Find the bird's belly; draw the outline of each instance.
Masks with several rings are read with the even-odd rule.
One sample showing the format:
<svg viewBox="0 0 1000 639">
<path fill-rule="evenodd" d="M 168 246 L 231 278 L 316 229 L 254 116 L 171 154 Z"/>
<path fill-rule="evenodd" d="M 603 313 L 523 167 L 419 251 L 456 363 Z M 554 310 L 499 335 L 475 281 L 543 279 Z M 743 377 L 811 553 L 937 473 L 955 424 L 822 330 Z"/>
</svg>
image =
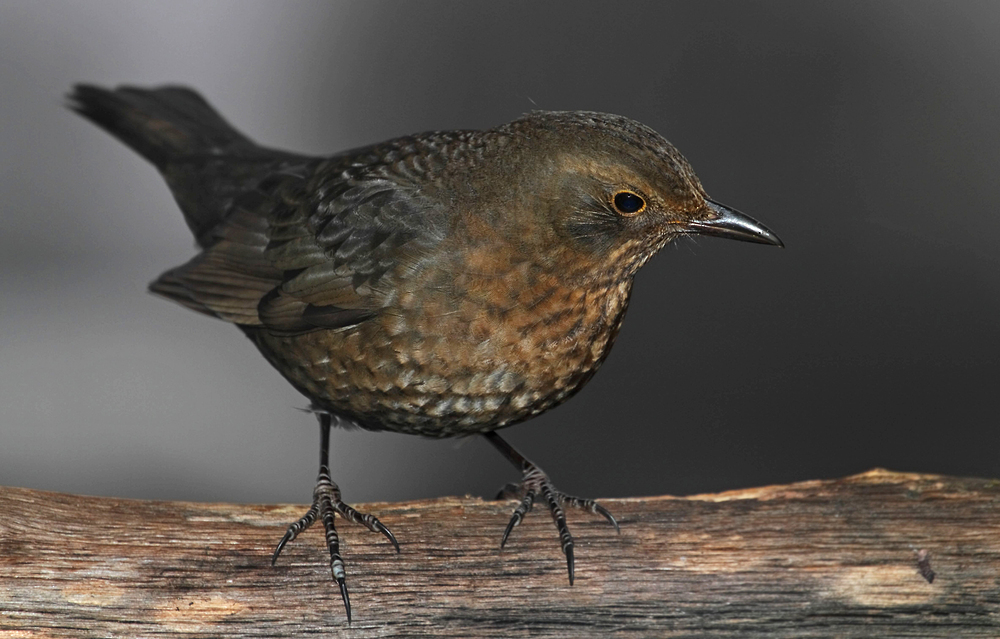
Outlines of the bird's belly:
<svg viewBox="0 0 1000 639">
<path fill-rule="evenodd" d="M 364 428 L 446 437 L 488 431 L 530 418 L 566 400 L 589 380 L 602 362 L 615 337 L 625 303 L 608 308 L 606 304 L 582 313 L 560 313 L 547 317 L 533 313 L 522 319 L 508 316 L 500 319 L 483 312 L 471 318 L 458 314 L 432 319 L 388 315 L 346 330 L 313 332 L 294 336 L 276 336 L 263 331 L 248 333 L 271 363 L 317 406 L 349 418 Z"/>
</svg>

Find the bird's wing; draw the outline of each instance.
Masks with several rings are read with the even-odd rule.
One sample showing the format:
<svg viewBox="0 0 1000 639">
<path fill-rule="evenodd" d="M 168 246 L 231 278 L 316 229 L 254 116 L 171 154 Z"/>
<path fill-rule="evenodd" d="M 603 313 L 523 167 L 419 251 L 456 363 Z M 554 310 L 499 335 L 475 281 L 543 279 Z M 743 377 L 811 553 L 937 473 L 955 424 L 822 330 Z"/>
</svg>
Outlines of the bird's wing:
<svg viewBox="0 0 1000 639">
<path fill-rule="evenodd" d="M 386 283 L 441 240 L 444 227 L 444 208 L 423 196 L 412 180 L 401 179 L 390 163 L 370 165 L 341 156 L 296 167 L 285 166 L 260 181 L 257 187 L 233 198 L 231 208 L 202 253 L 184 265 L 167 272 L 151 285 L 151 290 L 201 312 L 244 326 L 264 327 L 277 334 L 291 334 L 356 325 L 377 315 L 386 305 Z"/>
</svg>

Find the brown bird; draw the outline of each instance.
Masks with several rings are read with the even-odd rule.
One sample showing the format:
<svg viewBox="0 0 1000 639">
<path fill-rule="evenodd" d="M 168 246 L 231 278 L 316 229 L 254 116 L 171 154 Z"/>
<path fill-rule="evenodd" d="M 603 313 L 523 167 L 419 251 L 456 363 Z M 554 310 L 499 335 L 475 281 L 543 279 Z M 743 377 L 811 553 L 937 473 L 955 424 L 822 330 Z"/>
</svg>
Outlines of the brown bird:
<svg viewBox="0 0 1000 639">
<path fill-rule="evenodd" d="M 431 437 L 482 435 L 522 471 L 521 500 L 502 536 L 501 545 L 538 499 L 546 504 L 556 522 L 572 585 L 574 577 L 573 539 L 566 524 L 563 506 L 599 513 L 618 529 L 614 517 L 597 503 L 558 492 L 544 472 L 495 433 L 560 404 L 582 388 L 606 358 L 622 323 L 636 271 L 668 242 L 682 235 L 703 234 L 781 246 L 778 237 L 752 218 L 710 200 L 684 157 L 656 131 L 622 116 L 590 112 L 535 112 L 487 131 L 439 131 L 404 137 L 322 158 L 262 148 L 235 130 L 194 91 L 182 87 L 104 89 L 80 84 L 70 96 L 73 108 L 151 161 L 166 179 L 202 251 L 192 260 L 161 275 L 149 289 L 192 309 L 236 324 L 279 371 L 309 399 L 321 425 L 321 468 L 310 511 L 288 528 L 273 556 L 319 517 L 325 527 L 332 568 L 350 620 L 350 605 L 333 513 L 385 535 L 400 550 L 392 533 L 377 519 L 345 504 L 328 468 L 329 432 L 333 422 Z"/>
</svg>

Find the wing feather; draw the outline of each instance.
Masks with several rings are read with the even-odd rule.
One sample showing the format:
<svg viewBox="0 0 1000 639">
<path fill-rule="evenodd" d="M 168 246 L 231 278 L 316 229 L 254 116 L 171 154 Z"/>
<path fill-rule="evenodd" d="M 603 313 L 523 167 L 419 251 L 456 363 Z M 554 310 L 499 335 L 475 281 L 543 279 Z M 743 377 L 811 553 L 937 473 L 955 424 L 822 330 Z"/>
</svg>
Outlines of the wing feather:
<svg viewBox="0 0 1000 639">
<path fill-rule="evenodd" d="M 327 161 L 314 161 L 308 166 L 289 167 L 287 163 L 233 200 L 231 210 L 211 233 L 206 249 L 188 263 L 167 272 L 150 285 L 151 290 L 195 310 L 244 326 L 262 327 L 281 335 L 353 326 L 377 316 L 387 303 L 385 277 L 407 272 L 412 263 L 443 238 L 445 210 L 422 195 L 411 179 L 400 179 L 392 163 L 360 163 L 337 157 Z"/>
</svg>

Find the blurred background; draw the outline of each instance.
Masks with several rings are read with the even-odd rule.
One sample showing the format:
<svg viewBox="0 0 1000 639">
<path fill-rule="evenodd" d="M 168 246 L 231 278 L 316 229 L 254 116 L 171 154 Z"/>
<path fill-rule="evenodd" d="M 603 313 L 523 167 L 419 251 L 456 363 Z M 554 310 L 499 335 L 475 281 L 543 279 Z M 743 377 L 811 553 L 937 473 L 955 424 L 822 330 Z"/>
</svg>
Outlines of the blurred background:
<svg viewBox="0 0 1000 639">
<path fill-rule="evenodd" d="M 319 155 L 432 128 L 489 128 L 533 109 L 583 109 L 621 113 L 654 127 L 686 154 L 712 197 L 757 217 L 782 237 L 786 250 L 708 238 L 671 245 L 639 272 L 628 316 L 613 353 L 588 387 L 568 404 L 503 433 L 568 492 L 597 497 L 696 493 L 851 474 L 878 466 L 905 471 L 1000 477 L 997 401 L 1000 394 L 1000 2 L 499 2 L 169 2 L 5 0 L 0 12 L 0 484 L 78 493 L 148 498 L 261 502 L 306 502 L 315 482 L 318 429 L 300 397 L 236 329 L 145 293 L 147 282 L 194 255 L 192 239 L 161 177 L 132 151 L 63 107 L 72 83 L 186 84 L 198 89 L 235 125 L 262 144 Z M 468 493 L 489 496 L 518 473 L 481 439 L 432 441 L 397 434 L 336 431 L 332 473 L 350 503 Z"/>
</svg>

